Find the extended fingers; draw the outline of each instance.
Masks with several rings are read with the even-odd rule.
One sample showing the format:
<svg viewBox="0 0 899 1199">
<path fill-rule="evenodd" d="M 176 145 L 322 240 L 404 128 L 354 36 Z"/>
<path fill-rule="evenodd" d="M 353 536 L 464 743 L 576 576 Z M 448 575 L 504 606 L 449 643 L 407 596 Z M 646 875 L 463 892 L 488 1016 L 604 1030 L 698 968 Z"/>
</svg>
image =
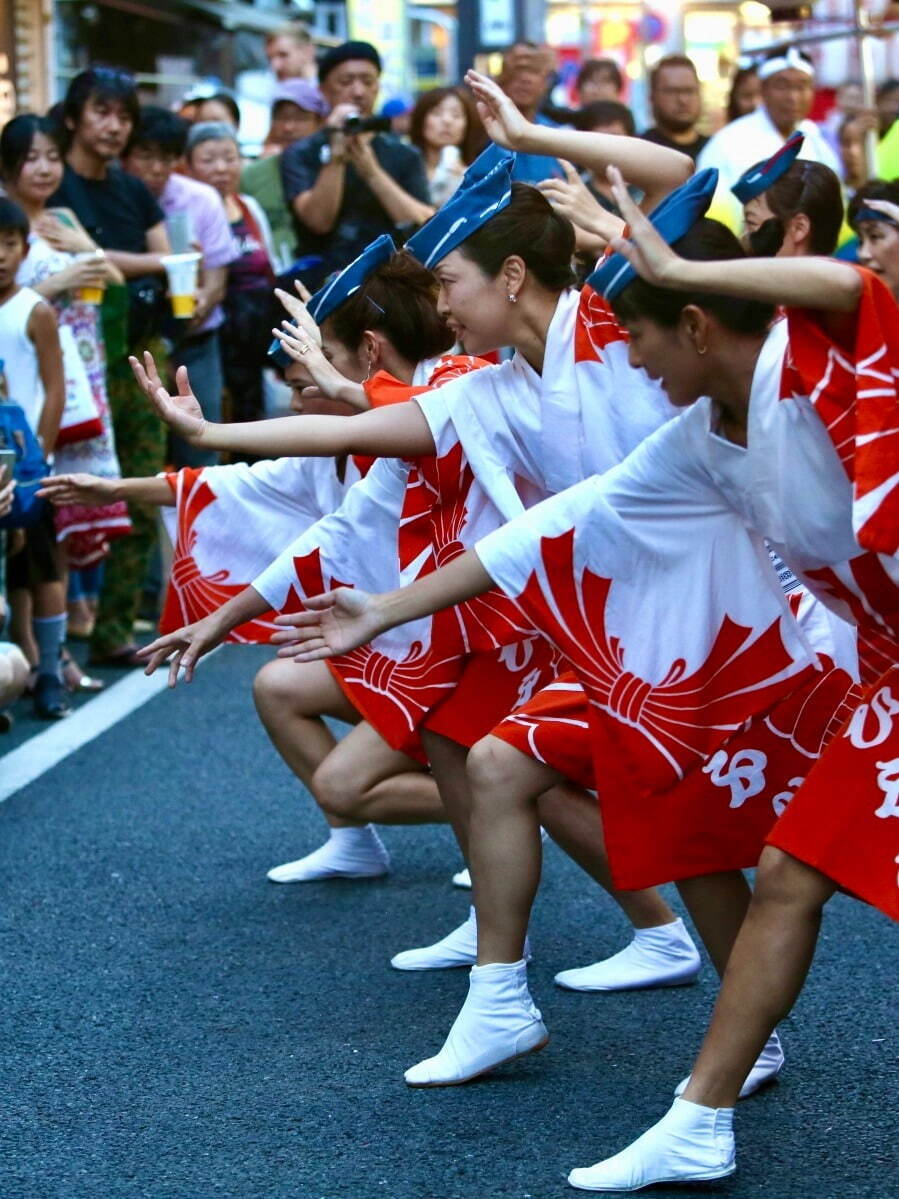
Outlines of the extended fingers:
<svg viewBox="0 0 899 1199">
<path fill-rule="evenodd" d="M 275 617 L 274 623 L 284 628 L 295 628 L 319 623 L 321 618 L 320 613 L 316 611 L 297 611 L 299 612 L 281 614 Z"/>
</svg>

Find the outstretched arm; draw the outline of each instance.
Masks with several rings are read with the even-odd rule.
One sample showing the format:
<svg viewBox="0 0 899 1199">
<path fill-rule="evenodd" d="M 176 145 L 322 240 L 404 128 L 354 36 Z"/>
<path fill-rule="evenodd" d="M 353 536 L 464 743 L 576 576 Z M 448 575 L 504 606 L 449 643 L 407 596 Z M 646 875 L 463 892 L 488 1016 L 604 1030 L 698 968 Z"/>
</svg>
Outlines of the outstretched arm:
<svg viewBox="0 0 899 1199">
<path fill-rule="evenodd" d="M 469 550 L 448 565 L 403 588 L 377 595 L 350 588 L 342 588 L 305 600 L 307 611 L 279 616 L 275 621 L 286 629 L 271 639 L 282 646 L 278 656 L 295 658 L 299 661 L 313 661 L 342 654 L 367 643 L 384 631 L 453 606 L 491 589 L 495 585 L 474 551 Z"/>
<path fill-rule="evenodd" d="M 771 304 L 846 313 L 856 310 L 861 293 L 861 278 L 852 266 L 835 260 L 815 257 L 795 258 L 749 258 L 733 260 L 698 261 L 681 258 L 667 245 L 628 194 L 621 172 L 615 167 L 609 167 L 608 172 L 616 202 L 630 229 L 630 237 L 613 239 L 610 246 L 629 260 L 641 276 L 649 282 L 673 290 L 690 291 L 694 290 L 749 299 Z"/>
<path fill-rule="evenodd" d="M 294 456 L 335 456 L 341 454 L 361 454 L 377 457 L 418 457 L 434 453 L 436 447 L 425 417 L 417 404 L 392 405 L 351 416 L 299 416 L 225 425 L 208 422 L 191 390 L 187 369 L 181 365 L 176 373 L 177 392 L 172 396 L 163 386 L 152 356 L 145 352 L 143 365 L 133 356 L 129 360 L 140 387 L 161 418 L 178 434 L 193 444 L 206 449 L 235 451 L 265 457 Z M 302 333 L 295 337 L 279 334 L 284 345 L 302 352 Z"/>
<path fill-rule="evenodd" d="M 629 182 L 644 191 L 644 202 L 648 208 L 654 207 L 665 195 L 688 179 L 694 170 L 689 156 L 635 137 L 584 132 L 530 123 L 492 79 L 470 70 L 465 79 L 474 95 L 482 121 L 489 136 L 499 144 L 516 151 L 562 158 L 600 174 L 612 163 L 620 167 Z"/>
<path fill-rule="evenodd" d="M 138 651 L 138 656 L 147 662 L 145 673 L 151 676 L 162 663 L 169 664 L 169 687 L 175 687 L 179 672 L 183 668 L 185 681 L 191 683 L 198 660 L 222 643 L 234 628 L 255 618 L 268 610 L 268 603 L 252 587 L 248 587 L 204 619 L 158 638 Z"/>
<path fill-rule="evenodd" d="M 105 478 L 83 473 L 51 476 L 41 480 L 41 488 L 37 494 L 56 505 L 79 504 L 87 507 L 108 505 L 119 500 L 131 500 L 161 506 L 175 506 L 174 493 L 164 477 L 158 476 L 131 479 Z"/>
</svg>

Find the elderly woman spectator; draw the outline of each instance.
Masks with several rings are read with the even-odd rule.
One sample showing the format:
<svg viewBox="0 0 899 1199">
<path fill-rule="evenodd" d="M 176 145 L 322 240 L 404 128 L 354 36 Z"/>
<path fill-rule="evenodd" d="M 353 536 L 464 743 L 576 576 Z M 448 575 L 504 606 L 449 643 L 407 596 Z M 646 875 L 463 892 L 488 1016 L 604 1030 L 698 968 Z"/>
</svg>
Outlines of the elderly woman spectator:
<svg viewBox="0 0 899 1199">
<path fill-rule="evenodd" d="M 222 346 L 225 381 L 231 398 L 233 420 L 260 419 L 264 410 L 262 376 L 273 323 L 272 290 L 276 270 L 270 225 L 261 207 L 253 197 L 239 191 L 241 160 L 236 134 L 229 125 L 218 122 L 201 122 L 191 127 L 185 152 L 187 170 L 193 178 L 214 188 L 221 196 L 236 246 L 237 256 L 230 264 L 224 303 L 225 333 Z"/>
<path fill-rule="evenodd" d="M 445 203 L 457 188 L 465 169 L 474 159 L 484 144 L 485 136 L 471 98 L 464 90 L 455 87 L 434 88 L 420 95 L 412 111 L 409 132 L 410 141 L 419 149 L 425 165 L 431 201 L 437 207 Z"/>
</svg>

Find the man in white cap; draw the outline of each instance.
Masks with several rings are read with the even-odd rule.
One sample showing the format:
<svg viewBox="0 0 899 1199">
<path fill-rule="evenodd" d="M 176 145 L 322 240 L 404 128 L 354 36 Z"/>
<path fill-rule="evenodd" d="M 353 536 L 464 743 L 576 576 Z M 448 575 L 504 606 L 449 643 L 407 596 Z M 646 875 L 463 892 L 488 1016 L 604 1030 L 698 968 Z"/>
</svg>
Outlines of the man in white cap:
<svg viewBox="0 0 899 1199">
<path fill-rule="evenodd" d="M 761 84 L 761 103 L 755 111 L 726 125 L 710 139 L 699 155 L 696 169 L 711 167 L 719 169 L 719 186 L 708 214 L 739 230 L 742 216 L 740 206 L 731 192 L 731 187 L 744 172 L 755 163 L 770 157 L 797 131 L 805 134 L 802 158 L 821 163 L 840 173 L 839 164 L 821 129 L 808 118 L 814 96 L 814 68 L 810 59 L 794 47 L 773 52 L 759 64 L 758 74 Z"/>
</svg>

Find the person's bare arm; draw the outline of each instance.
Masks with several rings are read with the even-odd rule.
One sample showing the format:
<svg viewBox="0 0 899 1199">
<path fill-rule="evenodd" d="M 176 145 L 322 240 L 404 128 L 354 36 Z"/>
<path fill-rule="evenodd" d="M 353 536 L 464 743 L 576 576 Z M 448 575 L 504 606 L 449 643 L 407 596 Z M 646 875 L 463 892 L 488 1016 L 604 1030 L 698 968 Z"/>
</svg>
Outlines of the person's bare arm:
<svg viewBox="0 0 899 1199">
<path fill-rule="evenodd" d="M 170 253 L 168 237 L 164 222 L 160 222 L 146 231 L 147 252 L 139 253 L 107 249 L 106 255 L 110 262 L 127 278 L 148 274 L 156 274 L 163 273 L 165 269 L 162 263 L 162 258 Z"/>
<path fill-rule="evenodd" d="M 175 506 L 175 494 L 164 477 L 156 476 L 129 479 L 105 478 L 84 473 L 54 475 L 41 480 L 41 488 L 37 494 L 57 505 L 77 504 L 89 507 L 107 505 L 121 500 L 134 501 L 161 506 Z"/>
<path fill-rule="evenodd" d="M 597 174 L 603 172 L 611 164 L 617 165 L 629 182 L 644 192 L 644 206 L 651 208 L 673 189 L 687 180 L 693 172 L 694 164 L 688 155 L 634 137 L 578 131 L 534 124 L 528 121 L 494 81 L 474 71 L 468 71 L 466 80 L 473 92 L 481 118 L 488 133 L 498 144 L 517 151 L 566 159 Z"/>
<path fill-rule="evenodd" d="M 251 587 L 247 587 L 234 598 L 202 620 L 159 638 L 138 651 L 138 656 L 147 662 L 145 673 L 151 675 L 162 663 L 169 662 L 169 687 L 175 687 L 178 678 L 179 670 L 183 668 L 185 681 L 191 683 L 198 660 L 224 641 L 232 629 L 265 613 L 269 604 Z"/>
<path fill-rule="evenodd" d="M 363 135 L 348 138 L 347 157 L 395 224 L 422 224 L 434 214 L 434 207 L 424 203 L 408 193 L 388 174 L 377 160 L 368 137 Z"/>
<path fill-rule="evenodd" d="M 630 197 L 620 171 L 610 166 L 608 173 L 616 203 L 629 226 L 630 237 L 613 239 L 611 247 L 628 259 L 643 278 L 652 283 L 675 290 L 696 290 L 793 307 L 847 313 L 857 309 L 862 287 L 858 271 L 848 264 L 832 259 L 813 257 L 791 258 L 748 258 L 735 260 L 699 261 L 683 259 L 664 241 Z"/>
<path fill-rule="evenodd" d="M 47 303 L 41 302 L 32 309 L 26 327 L 27 335 L 34 345 L 37 356 L 39 376 L 44 390 L 44 401 L 39 420 L 37 433 L 45 452 L 51 454 L 55 446 L 65 402 L 65 380 L 62 354 L 55 314 Z"/>
<path fill-rule="evenodd" d="M 346 159 L 346 138 L 339 131 L 348 116 L 357 114 L 358 110 L 354 106 L 343 104 L 335 107 L 329 115 L 324 128 L 332 131 L 328 141 L 330 160 L 323 164 L 312 187 L 296 195 L 291 202 L 292 209 L 297 218 L 313 233 L 324 235 L 332 231 L 337 221 L 344 194 Z"/>
<path fill-rule="evenodd" d="M 276 623 L 284 627 L 284 632 L 275 634 L 272 640 L 282 646 L 278 656 L 295 658 L 299 661 L 314 661 L 339 655 L 365 644 L 387 630 L 438 612 L 490 590 L 495 584 L 474 551 L 470 549 L 449 564 L 405 587 L 384 594 L 371 594 L 352 588 L 340 588 L 305 600 L 306 611 L 277 616 Z"/>
<path fill-rule="evenodd" d="M 180 436 L 201 448 L 228 449 L 260 456 L 335 456 L 341 454 L 362 454 L 378 457 L 417 457 L 435 453 L 435 444 L 425 417 L 417 404 L 396 404 L 350 416 L 298 416 L 226 425 L 206 422 L 196 397 L 192 394 L 187 370 L 181 365 L 176 373 L 177 392 L 171 395 L 163 387 L 151 355 L 145 352 L 143 364 L 133 357 L 129 359 L 139 386 L 162 419 Z M 297 343 L 286 334 L 278 333 L 284 344 Z"/>
</svg>

